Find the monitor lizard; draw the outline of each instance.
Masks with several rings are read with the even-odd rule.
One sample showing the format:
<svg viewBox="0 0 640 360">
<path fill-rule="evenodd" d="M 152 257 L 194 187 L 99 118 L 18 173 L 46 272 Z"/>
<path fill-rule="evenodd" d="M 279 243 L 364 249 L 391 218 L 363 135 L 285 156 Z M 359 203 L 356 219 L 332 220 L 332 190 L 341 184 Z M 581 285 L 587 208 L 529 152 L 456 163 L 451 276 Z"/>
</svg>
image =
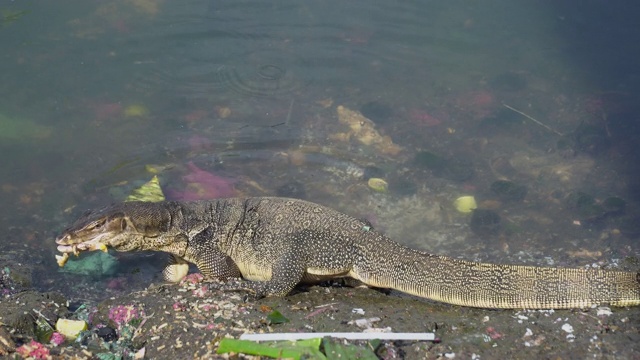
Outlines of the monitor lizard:
<svg viewBox="0 0 640 360">
<path fill-rule="evenodd" d="M 206 278 L 223 280 L 238 277 L 246 278 L 245 286 L 257 296 L 286 296 L 299 282 L 314 282 L 332 278 L 351 277 L 373 287 L 394 289 L 424 298 L 456 305 L 484 308 L 531 308 L 535 309 L 584 308 L 594 305 L 630 306 L 640 304 L 640 273 L 597 269 L 579 269 L 496 264 L 467 261 L 420 251 L 403 246 L 370 227 L 368 223 L 324 206 L 302 200 L 273 197 L 252 197 L 189 202 L 124 202 L 86 213 L 58 237 L 59 263 L 62 267 L 69 253 L 112 248 L 118 251 L 154 250 L 170 253 L 173 260 L 164 270 L 165 279 L 176 283 L 188 274 L 188 263 L 194 263 Z"/>
</svg>

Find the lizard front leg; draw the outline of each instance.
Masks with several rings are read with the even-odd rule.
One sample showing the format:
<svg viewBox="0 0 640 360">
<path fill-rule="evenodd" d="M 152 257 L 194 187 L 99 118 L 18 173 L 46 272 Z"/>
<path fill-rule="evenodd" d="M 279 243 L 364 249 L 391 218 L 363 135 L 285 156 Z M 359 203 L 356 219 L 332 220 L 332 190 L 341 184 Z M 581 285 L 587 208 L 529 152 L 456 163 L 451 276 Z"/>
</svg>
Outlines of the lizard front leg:
<svg viewBox="0 0 640 360">
<path fill-rule="evenodd" d="M 195 264 L 206 279 L 215 279 L 225 281 L 230 278 L 241 278 L 242 276 L 240 270 L 230 257 L 215 249 L 209 249 L 205 252 L 193 257 L 193 263 Z"/>
</svg>

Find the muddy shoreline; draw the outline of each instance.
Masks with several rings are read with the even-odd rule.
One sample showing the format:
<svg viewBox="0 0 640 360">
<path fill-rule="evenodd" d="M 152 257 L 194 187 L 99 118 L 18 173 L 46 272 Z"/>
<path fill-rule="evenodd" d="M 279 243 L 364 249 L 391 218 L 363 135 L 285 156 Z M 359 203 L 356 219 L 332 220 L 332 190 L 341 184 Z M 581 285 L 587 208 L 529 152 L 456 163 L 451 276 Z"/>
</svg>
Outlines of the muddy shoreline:
<svg viewBox="0 0 640 360">
<path fill-rule="evenodd" d="M 216 354 L 217 345 L 223 337 L 237 337 L 243 333 L 296 332 L 354 332 L 365 331 L 354 322 L 360 320 L 376 331 L 411 332 L 435 332 L 439 342 L 417 342 L 407 341 L 383 342 L 375 351 L 379 358 L 431 359 L 446 358 L 594 358 L 598 359 L 635 358 L 640 351 L 640 334 L 636 326 L 640 321 L 640 309 L 599 307 L 585 310 L 492 310 L 468 308 L 437 303 L 394 292 L 385 292 L 373 289 L 344 287 L 340 285 L 301 287 L 285 298 L 269 298 L 252 301 L 244 293 L 219 290 L 222 284 L 203 282 L 194 274 L 181 284 L 169 285 L 155 281 L 142 290 L 107 299 L 79 310 L 79 302 L 55 292 L 39 293 L 14 280 L 29 276 L 15 271 L 13 276 L 5 276 L 3 283 L 5 294 L 0 301 L 0 320 L 17 348 L 37 338 L 33 331 L 38 312 L 54 323 L 57 318 L 81 318 L 83 311 L 87 316 L 90 330 L 84 339 L 58 345 L 44 344 L 51 358 L 95 358 L 109 355 L 130 358 L 143 355 L 147 358 L 224 358 L 229 356 Z M 277 309 L 289 322 L 274 324 L 269 322 L 269 314 Z M 116 309 L 126 309 L 131 318 L 113 316 Z M 366 343 L 352 342 L 364 347 Z"/>
</svg>

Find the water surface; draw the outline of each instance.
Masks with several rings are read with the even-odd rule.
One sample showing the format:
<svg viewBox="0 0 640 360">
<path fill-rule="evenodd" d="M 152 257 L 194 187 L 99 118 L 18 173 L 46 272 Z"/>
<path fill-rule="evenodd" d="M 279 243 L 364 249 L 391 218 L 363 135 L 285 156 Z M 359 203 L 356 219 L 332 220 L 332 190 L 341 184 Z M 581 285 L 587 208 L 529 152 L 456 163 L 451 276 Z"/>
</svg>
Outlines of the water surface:
<svg viewBox="0 0 640 360">
<path fill-rule="evenodd" d="M 626 256 L 638 256 L 636 222 L 638 196 L 635 134 L 638 129 L 637 31 L 629 10 L 587 1 L 578 9 L 566 2 L 373 1 L 361 2 L 162 1 L 158 0 L 74 1 L 0 3 L 0 83 L 0 147 L 2 151 L 0 226 L 5 230 L 0 245 L 8 253 L 28 251 L 27 265 L 37 270 L 39 288 L 56 288 L 60 278 L 54 260 L 54 236 L 83 210 L 120 200 L 157 173 L 168 197 L 176 199 L 230 195 L 247 196 L 282 195 L 306 198 L 367 219 L 402 243 L 418 248 L 471 259 L 579 266 L 592 263 L 623 264 Z M 475 195 L 481 207 L 497 212 L 502 222 L 496 233 L 478 234 L 469 229 L 470 215 L 457 212 L 452 202 L 461 195 Z M 368 116 L 376 135 L 402 148 L 397 152 L 369 143 L 338 120 L 338 105 Z M 584 214 L 570 199 L 577 191 L 589 195 L 597 205 L 612 195 L 626 201 L 625 213 Z M 525 199 L 513 202 L 497 197 L 490 185 L 503 178 L 528 187 Z M 450 165 L 444 172 L 414 160 L 420 151 L 436 155 Z M 87 280 L 85 289 L 100 298 L 109 278 Z M 389 184 L 389 191 L 380 194 L 367 186 L 368 177 L 384 178 Z M 222 188 L 193 174 L 226 182 Z M 131 278 L 131 269 L 123 267 L 117 277 Z M 144 276 L 154 277 L 154 269 L 145 269 Z"/>
</svg>

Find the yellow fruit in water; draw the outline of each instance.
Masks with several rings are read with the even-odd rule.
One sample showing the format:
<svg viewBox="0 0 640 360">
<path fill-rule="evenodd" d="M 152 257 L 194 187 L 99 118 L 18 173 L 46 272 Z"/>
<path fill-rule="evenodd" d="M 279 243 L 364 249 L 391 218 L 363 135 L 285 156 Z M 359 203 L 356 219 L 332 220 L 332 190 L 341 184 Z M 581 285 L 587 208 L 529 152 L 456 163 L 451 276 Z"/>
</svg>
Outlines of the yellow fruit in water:
<svg viewBox="0 0 640 360">
<path fill-rule="evenodd" d="M 76 339 L 80 332 L 87 330 L 87 322 L 80 320 L 75 320 L 65 319 L 59 318 L 56 323 L 56 331 L 65 336 L 65 338 L 72 340 Z"/>
<path fill-rule="evenodd" d="M 139 104 L 134 104 L 127 106 L 124 110 L 124 115 L 129 118 L 134 117 L 143 117 L 149 114 L 149 112 L 148 108 L 143 105 Z"/>
<path fill-rule="evenodd" d="M 219 117 L 223 119 L 229 117 L 231 114 L 231 110 L 230 108 L 225 106 L 220 106 L 222 107 L 217 107 L 216 109 Z"/>
<path fill-rule="evenodd" d="M 384 180 L 380 178 L 370 178 L 367 183 L 370 188 L 378 192 L 386 192 L 388 189 L 388 183 Z"/>
<path fill-rule="evenodd" d="M 459 212 L 464 213 L 469 213 L 473 210 L 477 208 L 476 199 L 472 196 L 463 196 L 461 197 L 460 197 L 454 201 L 454 206 Z"/>
</svg>

